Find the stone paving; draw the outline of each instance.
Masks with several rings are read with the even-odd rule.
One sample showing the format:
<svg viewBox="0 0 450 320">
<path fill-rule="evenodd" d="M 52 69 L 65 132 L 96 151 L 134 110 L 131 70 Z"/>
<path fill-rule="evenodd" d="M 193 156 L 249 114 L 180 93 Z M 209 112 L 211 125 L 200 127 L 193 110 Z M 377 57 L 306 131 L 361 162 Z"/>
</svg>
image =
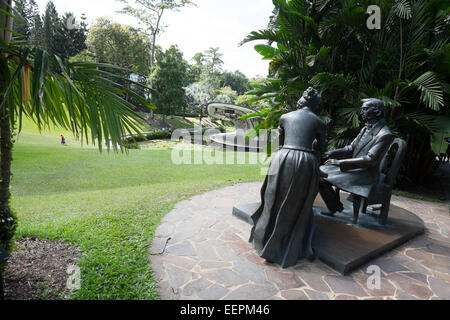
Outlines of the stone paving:
<svg viewBox="0 0 450 320">
<path fill-rule="evenodd" d="M 158 290 L 163 300 L 179 299 L 188 300 L 345 300 L 418 300 L 450 300 L 450 212 L 449 205 L 426 202 L 393 196 L 392 204 L 406 209 L 420 216 L 426 224 L 426 233 L 391 252 L 371 262 L 370 265 L 378 265 L 381 270 L 381 286 L 377 289 L 369 289 L 367 285 L 370 275 L 366 273 L 368 265 L 344 277 L 320 261 L 302 263 L 297 266 L 286 269 L 268 263 L 257 255 L 248 241 L 251 228 L 248 224 L 232 216 L 232 209 L 236 204 L 258 202 L 261 183 L 246 183 L 207 193 L 179 203 L 175 206 L 174 210 L 165 216 L 156 232 L 150 251 L 150 263 L 158 284 Z"/>
</svg>

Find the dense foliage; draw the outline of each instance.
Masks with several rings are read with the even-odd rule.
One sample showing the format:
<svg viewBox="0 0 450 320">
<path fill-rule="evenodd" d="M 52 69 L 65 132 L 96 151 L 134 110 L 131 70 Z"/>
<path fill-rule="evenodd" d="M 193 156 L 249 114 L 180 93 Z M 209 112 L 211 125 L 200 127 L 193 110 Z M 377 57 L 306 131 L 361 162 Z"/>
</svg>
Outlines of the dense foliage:
<svg viewBox="0 0 450 320">
<path fill-rule="evenodd" d="M 87 39 L 87 46 L 89 51 L 97 62 L 114 64 L 128 70 L 129 73 L 133 72 L 137 74 L 146 75 L 150 71 L 149 66 L 150 44 L 145 35 L 135 28 L 113 22 L 110 18 L 98 18 L 91 27 Z"/>
<path fill-rule="evenodd" d="M 127 149 L 140 149 L 139 141 L 140 142 L 156 140 L 166 140 L 171 138 L 172 134 L 171 132 L 167 131 L 160 131 L 158 132 L 154 132 L 146 134 L 142 136 L 137 136 L 131 137 L 126 139 L 122 142 L 124 147 Z"/>
<path fill-rule="evenodd" d="M 161 54 L 154 67 L 153 73 L 151 74 L 150 81 L 152 87 L 160 94 L 155 94 L 152 98 L 153 103 L 158 106 L 158 113 L 166 115 L 173 115 L 179 110 L 183 110 L 183 114 L 185 114 L 186 105 L 187 105 L 184 88 L 187 84 L 187 79 L 188 63 L 183 59 L 183 55 L 177 46 L 172 46 Z"/>
<path fill-rule="evenodd" d="M 266 59 L 271 60 L 270 76 L 265 83 L 256 85 L 251 92 L 257 99 L 266 99 L 272 106 L 256 114 L 261 120 L 260 128 L 275 128 L 281 115 L 294 109 L 298 98 L 307 87 L 312 85 L 321 91 L 327 109 L 323 116 L 329 126 L 331 147 L 340 147 L 349 143 L 356 135 L 362 126 L 359 116 L 362 98 L 373 97 L 382 99 L 387 107 L 386 117 L 393 132 L 408 142 L 408 150 L 402 174 L 409 181 L 420 182 L 432 173 L 436 166 L 436 154 L 443 152 L 443 138 L 450 135 L 449 107 L 445 105 L 450 93 L 449 1 L 387 0 L 315 0 L 311 1 L 295 0 L 273 0 L 275 10 L 267 29 L 253 32 L 243 41 L 268 40 L 267 44 L 256 45 L 255 49 Z M 368 29 L 367 22 L 369 16 L 366 12 L 370 5 L 378 5 L 381 9 L 381 29 Z"/>
<path fill-rule="evenodd" d="M 78 61 L 93 61 L 99 63 L 106 63 L 115 65 L 122 68 L 116 70 L 116 74 L 126 79 L 131 79 L 145 86 L 150 70 L 150 44 L 147 37 L 140 31 L 132 27 L 116 23 L 108 18 L 98 18 L 89 30 L 87 38 L 87 50 L 76 56 L 71 60 Z M 139 110 L 148 112 L 148 108 L 144 104 L 137 100 L 131 95 L 127 94 L 125 99 L 137 106 Z M 136 86 L 124 80 L 123 84 L 129 86 L 129 88 L 143 96 L 149 94 L 140 86 Z"/>
<path fill-rule="evenodd" d="M 18 0 L 16 4 L 16 13 L 19 18 L 14 21 L 14 29 L 17 33 L 18 39 L 30 44 L 43 48 L 50 54 L 55 54 L 61 57 L 68 58 L 76 55 L 86 49 L 87 24 L 85 23 L 86 17 L 83 15 L 78 21 L 73 13 L 67 12 L 61 16 L 57 11 L 55 6 L 51 0 L 47 3 L 44 14 L 41 16 L 35 0 Z"/>
</svg>

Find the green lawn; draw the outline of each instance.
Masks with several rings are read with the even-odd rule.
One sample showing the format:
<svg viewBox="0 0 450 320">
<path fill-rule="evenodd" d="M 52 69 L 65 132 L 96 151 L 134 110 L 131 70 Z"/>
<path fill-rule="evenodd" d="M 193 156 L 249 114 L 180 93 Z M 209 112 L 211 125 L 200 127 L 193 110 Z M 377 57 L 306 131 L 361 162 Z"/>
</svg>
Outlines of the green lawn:
<svg viewBox="0 0 450 320">
<path fill-rule="evenodd" d="M 175 203 L 199 193 L 240 182 L 262 180 L 260 166 L 254 165 L 173 165 L 171 161 L 171 150 L 158 149 L 132 150 L 128 154 L 100 153 L 96 148 L 88 147 L 83 148 L 68 134 L 69 147 L 59 145 L 59 130 L 53 130 L 45 135 L 38 135 L 32 124 L 26 124 L 14 149 L 12 192 L 13 196 L 12 203 L 19 217 L 18 238 L 31 236 L 52 240 L 63 240 L 79 246 L 83 253 L 80 264 L 82 275 L 82 288 L 73 294 L 73 299 L 159 299 L 148 263 L 148 249 L 155 230 L 161 218 L 172 209 Z"/>
<path fill-rule="evenodd" d="M 189 129 L 194 127 L 194 123 L 191 123 L 182 119 L 182 117 L 176 117 L 170 118 L 172 117 L 166 117 L 166 120 L 169 126 L 173 128 L 180 129 Z"/>
</svg>

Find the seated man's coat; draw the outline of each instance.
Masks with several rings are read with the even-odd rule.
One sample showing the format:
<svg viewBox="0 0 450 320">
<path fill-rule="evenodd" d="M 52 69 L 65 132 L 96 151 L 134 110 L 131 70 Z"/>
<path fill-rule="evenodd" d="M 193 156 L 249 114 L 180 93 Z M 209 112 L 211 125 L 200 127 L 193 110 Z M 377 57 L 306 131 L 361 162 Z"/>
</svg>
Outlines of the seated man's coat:
<svg viewBox="0 0 450 320">
<path fill-rule="evenodd" d="M 375 184 L 379 183 L 380 175 L 380 164 L 394 140 L 394 137 L 383 118 L 370 129 L 366 127 L 362 130 L 356 139 L 348 146 L 342 149 L 335 150 L 330 154 L 330 158 L 340 159 L 340 166 L 322 166 L 321 170 L 328 174 L 328 178 L 323 179 L 342 190 L 368 198 Z"/>
</svg>

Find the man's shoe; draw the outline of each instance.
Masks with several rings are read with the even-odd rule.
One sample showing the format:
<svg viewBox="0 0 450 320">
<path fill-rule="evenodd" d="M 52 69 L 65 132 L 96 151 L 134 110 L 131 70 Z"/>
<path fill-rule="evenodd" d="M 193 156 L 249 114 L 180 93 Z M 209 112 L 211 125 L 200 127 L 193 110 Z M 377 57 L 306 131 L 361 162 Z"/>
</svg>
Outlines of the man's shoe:
<svg viewBox="0 0 450 320">
<path fill-rule="evenodd" d="M 337 211 L 333 212 L 326 211 L 322 211 L 321 214 L 321 215 L 333 217 Z"/>
<path fill-rule="evenodd" d="M 338 208 L 334 211 L 324 211 L 320 213 L 323 215 L 333 217 L 336 213 L 337 212 L 342 212 L 344 211 L 344 207 L 342 203 L 339 203 Z"/>
</svg>

